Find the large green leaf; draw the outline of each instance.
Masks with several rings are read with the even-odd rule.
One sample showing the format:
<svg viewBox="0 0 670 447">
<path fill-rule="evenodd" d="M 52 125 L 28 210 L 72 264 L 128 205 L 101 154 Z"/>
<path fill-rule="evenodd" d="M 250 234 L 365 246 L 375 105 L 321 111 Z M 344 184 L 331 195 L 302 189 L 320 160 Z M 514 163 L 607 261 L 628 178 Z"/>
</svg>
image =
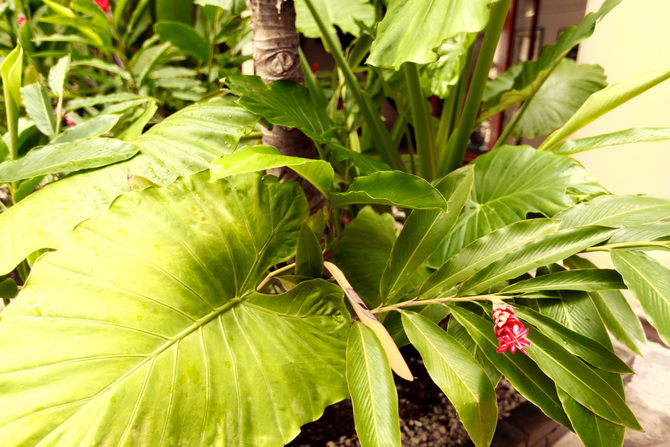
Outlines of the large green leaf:
<svg viewBox="0 0 670 447">
<path fill-rule="evenodd" d="M 646 340 L 643 328 L 639 319 L 621 292 L 612 290 L 610 291 L 590 292 L 588 295 L 594 305 L 604 324 L 614 337 L 634 352 L 641 354 L 637 344 Z M 565 265 L 571 268 L 594 268 L 596 267 L 592 262 L 578 256 L 574 256 L 565 260 Z M 574 306 L 570 311 L 571 316 L 574 311 Z M 591 331 L 591 327 L 585 329 Z"/>
<path fill-rule="evenodd" d="M 214 161 L 211 170 L 213 179 L 221 178 L 240 173 L 251 172 L 286 166 L 290 168 L 313 185 L 327 198 L 334 176 L 334 172 L 331 165 L 324 161 L 282 155 L 277 149 L 271 146 L 245 146 L 231 154 Z"/>
<path fill-rule="evenodd" d="M 439 265 L 469 243 L 497 229 L 526 218 L 529 213 L 538 213 L 550 217 L 574 204 L 581 197 L 605 193 L 604 191 L 579 163 L 569 158 L 545 152 L 539 152 L 528 146 L 513 147 L 504 146 L 496 150 L 478 157 L 475 163 L 475 181 L 467 209 L 455 225 L 449 238 L 443 248 L 432 260 L 434 265 Z"/>
<path fill-rule="evenodd" d="M 39 84 L 35 83 L 21 88 L 21 93 L 26 111 L 37 127 L 40 131 L 51 139 L 55 136 L 56 130 L 56 124 L 54 116 L 54 111 L 51 104 L 51 101 L 47 93 L 46 88 Z"/>
<path fill-rule="evenodd" d="M 337 26 L 344 32 L 358 37 L 361 28 L 358 21 L 368 27 L 374 26 L 375 20 L 375 9 L 372 3 L 368 0 L 340 0 L 337 2 L 333 2 L 326 0 L 311 0 L 315 7 L 319 12 L 320 16 L 328 26 Z M 322 37 L 322 33 L 309 11 L 304 0 L 295 0 L 296 20 L 296 29 L 307 37 L 316 38 Z"/>
<path fill-rule="evenodd" d="M 335 262 L 342 270 L 357 292 L 371 309 L 382 303 L 379 294 L 379 286 L 381 278 L 396 238 L 395 221 L 392 215 L 386 213 L 379 215 L 370 207 L 364 207 L 344 230 L 342 237 L 338 240 L 335 246 Z M 363 252 L 360 247 L 366 248 Z"/>
<path fill-rule="evenodd" d="M 483 318 L 471 312 L 456 306 L 450 306 L 453 315 L 465 328 L 481 349 L 483 353 L 523 396 L 536 405 L 548 416 L 566 426 L 570 428 L 570 422 L 563 409 L 557 393 L 556 385 L 531 359 L 524 355 L 515 355 L 507 353 L 500 354 L 496 352 L 498 345 L 495 335 L 492 321 Z"/>
<path fill-rule="evenodd" d="M 636 226 L 652 222 L 670 219 L 670 200 L 661 198 L 638 196 L 622 196 L 604 195 L 570 208 L 554 217 L 561 221 L 561 228 L 566 228 L 587 225 Z"/>
<path fill-rule="evenodd" d="M 375 66 L 399 69 L 404 62 L 413 62 L 419 64 L 424 64 L 436 61 L 439 57 L 435 51 L 444 41 L 461 33 L 478 33 L 488 24 L 490 0 L 475 0 L 464 2 L 456 0 L 446 0 L 439 2 L 428 0 L 394 0 L 389 3 L 387 12 L 377 29 L 377 37 L 373 43 L 367 63 Z"/>
<path fill-rule="evenodd" d="M 346 353 L 347 361 L 347 381 L 352 400 L 357 435 L 363 447 L 400 447 L 401 443 L 397 392 L 394 384 L 392 372 L 381 344 L 371 329 L 357 321 L 351 328 L 348 340 Z"/>
<path fill-rule="evenodd" d="M 421 287 L 420 294 L 426 295 L 449 289 L 506 255 L 523 247 L 535 240 L 548 235 L 557 231 L 560 223 L 556 220 L 542 219 L 523 220 L 509 225 L 484 236 L 471 243 L 447 261 L 430 276 Z"/>
<path fill-rule="evenodd" d="M 626 287 L 622 280 L 621 275 L 614 270 L 592 268 L 594 269 L 573 270 L 561 271 L 538 276 L 517 282 L 503 289 L 500 293 L 511 294 L 521 294 L 547 290 L 571 290 L 592 291 L 625 289 Z"/>
<path fill-rule="evenodd" d="M 664 68 L 647 73 L 639 75 L 631 79 L 612 84 L 600 91 L 591 95 L 577 111 L 562 127 L 552 134 L 540 145 L 539 149 L 550 150 L 575 132 L 601 116 L 658 84 L 670 78 L 670 69 Z"/>
<path fill-rule="evenodd" d="M 325 110 L 317 106 L 308 89 L 295 82 L 286 80 L 274 81 L 266 84 L 257 76 L 246 76 L 231 72 L 226 74 L 226 82 L 233 91 L 240 96 L 239 103 L 251 112 L 263 117 L 272 124 L 297 128 L 311 138 L 317 140 L 323 140 L 323 137 L 333 126 Z"/>
<path fill-rule="evenodd" d="M 141 153 L 127 161 L 87 173 L 78 174 L 55 182 L 38 191 L 0 215 L 0 245 L 4 248 L 0 253 L 0 274 L 9 272 L 26 256 L 40 248 L 57 248 L 68 235 L 71 229 L 80 222 L 106 209 L 114 198 L 130 189 L 128 182 L 128 174 L 144 177 L 155 183 L 165 185 L 174 181 L 178 176 L 191 174 L 208 168 L 213 160 L 233 150 L 242 135 L 252 130 L 257 119 L 227 98 L 192 105 L 170 116 L 131 143 L 141 148 Z"/>
<path fill-rule="evenodd" d="M 451 91 L 451 87 L 458 82 L 465 66 L 469 61 L 467 57 L 470 48 L 473 44 L 477 37 L 477 33 L 460 33 L 448 39 L 435 50 L 438 56 L 436 61 L 421 67 L 422 77 L 422 85 L 427 86 L 431 93 L 441 98 L 445 98 Z"/>
<path fill-rule="evenodd" d="M 415 313 L 403 312 L 402 317 L 404 327 L 409 339 L 419 352 L 431 377 L 442 390 L 454 406 L 473 443 L 477 446 L 488 446 L 491 442 L 497 421 L 496 396 L 489 377 L 473 356 L 451 336 L 427 318 Z"/>
<path fill-rule="evenodd" d="M 586 15 L 579 25 L 566 28 L 562 33 L 557 42 L 544 47 L 538 60 L 528 61 L 512 67 L 489 84 L 484 94 L 484 112 L 479 116 L 478 121 L 483 121 L 501 111 L 530 98 L 537 93 L 552 72 L 566 56 L 572 48 L 592 35 L 598 22 L 615 7 L 619 4 L 622 0 L 605 0 L 599 10 Z"/>
<path fill-rule="evenodd" d="M 106 214 L 77 226 L 71 242 L 40 259 L 20 297 L 2 313 L 0 349 L 5 360 L 0 368 L 4 385 L 0 391 L 0 436 L 6 445 L 75 445 L 83 444 L 127 445 L 284 445 L 298 433 L 300 425 L 319 417 L 325 406 L 347 396 L 344 367 L 347 326 L 339 287 L 318 280 L 302 283 L 287 294 L 269 296 L 253 291 L 269 266 L 293 256 L 301 221 L 309 215 L 306 201 L 297 184 L 263 180 L 256 174 L 233 177 L 210 184 L 206 172 L 163 188 L 151 188 L 118 198 Z"/>
<path fill-rule="evenodd" d="M 602 378 L 587 365 L 569 352 L 559 343 L 552 340 L 537 330 L 531 328 L 528 337 L 533 347 L 528 349 L 529 355 L 539 365 L 541 369 L 575 400 L 584 405 L 600 416 L 616 424 L 622 424 L 634 429 L 642 429 L 631 411 L 626 405 L 624 398 L 618 393 L 616 388 Z"/>
<path fill-rule="evenodd" d="M 657 329 L 660 337 L 666 344 L 670 344 L 670 271 L 657 261 L 642 253 L 630 251 L 613 250 L 610 254 L 616 268 L 622 275 L 628 287 L 640 303 L 651 324 Z"/>
<path fill-rule="evenodd" d="M 76 140 L 68 143 L 52 144 L 31 151 L 23 157 L 15 161 L 0 163 L 0 183 L 7 182 L 13 182 L 43 175 L 64 172 L 69 172 L 99 167 L 125 160 L 133 156 L 141 149 L 137 146 L 114 139 L 93 138 Z"/>
<path fill-rule="evenodd" d="M 575 140 L 567 140 L 553 148 L 552 152 L 559 154 L 568 155 L 599 148 L 632 143 L 663 141 L 670 139 L 670 128 L 667 127 L 659 128 L 639 127 Z"/>
<path fill-rule="evenodd" d="M 527 308 L 517 307 L 515 312 L 520 318 L 533 324 L 546 335 L 558 342 L 562 343 L 565 348 L 574 354 L 580 357 L 592 365 L 603 370 L 623 374 L 633 373 L 631 369 L 609 349 L 591 338 L 570 330 L 553 319 Z"/>
<path fill-rule="evenodd" d="M 621 425 L 616 424 L 600 417 L 578 402 L 567 393 L 559 388 L 558 393 L 567 414 L 571 421 L 574 430 L 577 434 L 585 447 L 621 447 L 624 441 L 626 427 Z"/>
<path fill-rule="evenodd" d="M 365 204 L 394 205 L 400 207 L 416 209 L 434 209 L 447 210 L 447 202 L 440 192 L 423 178 L 398 171 L 380 171 L 367 176 L 356 177 L 345 193 L 331 193 L 331 206 L 336 207 L 359 203 Z"/>
<path fill-rule="evenodd" d="M 380 283 L 380 294 L 383 301 L 393 299 L 409 281 L 418 268 L 431 254 L 437 245 L 441 243 L 448 234 L 461 212 L 470 193 L 474 177 L 473 168 L 469 166 L 453 172 L 440 181 L 436 188 L 442 192 L 448 203 L 448 208 L 446 212 L 441 210 L 416 210 L 411 213 L 397 239 L 393 247 Z"/>
<path fill-rule="evenodd" d="M 162 21 L 155 24 L 154 28 L 156 33 L 164 40 L 170 42 L 181 49 L 184 53 L 197 59 L 202 62 L 207 62 L 210 56 L 210 47 L 203 37 L 191 26 L 184 23 L 173 21 Z"/>
<path fill-rule="evenodd" d="M 609 227 L 588 226 L 558 231 L 542 239 L 532 241 L 518 250 L 494 262 L 471 277 L 463 283 L 459 290 L 459 294 L 480 292 L 502 281 L 514 278 L 524 273 L 541 266 L 560 261 L 604 240 L 611 236 L 616 230 Z"/>
<path fill-rule="evenodd" d="M 606 79 L 603 68 L 597 65 L 576 64 L 572 59 L 563 59 L 534 95 L 530 98 L 522 116 L 511 135 L 517 139 L 523 137 L 533 138 L 547 134 L 565 123 L 580 107 L 590 95 L 606 86 Z"/>
</svg>

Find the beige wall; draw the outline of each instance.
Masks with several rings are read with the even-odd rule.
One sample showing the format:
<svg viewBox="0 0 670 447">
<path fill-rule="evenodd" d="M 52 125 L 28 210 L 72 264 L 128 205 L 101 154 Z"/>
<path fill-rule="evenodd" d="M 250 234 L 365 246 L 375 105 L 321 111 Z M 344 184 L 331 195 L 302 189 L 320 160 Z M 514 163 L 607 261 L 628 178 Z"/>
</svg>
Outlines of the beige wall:
<svg viewBox="0 0 670 447">
<path fill-rule="evenodd" d="M 597 25 L 594 36 L 580 46 L 578 61 L 584 63 L 598 63 L 604 67 L 610 83 L 629 78 L 636 74 L 662 67 L 670 67 L 670 0 L 625 0 Z M 670 198 L 670 141 L 625 145 L 582 153 L 574 157 L 583 163 L 591 173 L 613 193 L 648 194 Z M 638 126 L 670 127 L 670 80 L 660 85 L 632 100 L 580 131 L 578 137 L 590 136 Z M 599 8 L 604 0 L 588 0 L 587 11 L 593 11 Z"/>
<path fill-rule="evenodd" d="M 582 63 L 598 63 L 604 67 L 610 83 L 629 78 L 639 73 L 663 67 L 670 68 L 670 0 L 625 0 L 599 23 L 593 36 L 579 47 L 578 61 Z M 575 156 L 607 189 L 616 194 L 649 194 L 670 199 L 670 141 L 624 145 L 586 152 Z M 670 127 L 670 81 L 666 81 L 616 109 L 579 132 L 575 137 L 585 137 L 639 126 Z M 656 251 L 652 254 L 670 268 L 670 253 Z M 594 261 L 602 267 L 609 265 L 608 255 L 594 256 Z M 604 0 L 588 0 L 587 12 L 598 9 Z"/>
</svg>

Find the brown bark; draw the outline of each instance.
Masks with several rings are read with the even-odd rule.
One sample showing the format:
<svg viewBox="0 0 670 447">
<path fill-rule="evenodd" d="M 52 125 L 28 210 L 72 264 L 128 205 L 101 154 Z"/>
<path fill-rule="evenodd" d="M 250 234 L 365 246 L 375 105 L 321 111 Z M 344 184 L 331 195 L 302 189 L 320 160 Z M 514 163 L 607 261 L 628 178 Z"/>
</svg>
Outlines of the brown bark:
<svg viewBox="0 0 670 447">
<path fill-rule="evenodd" d="M 295 27 L 295 12 L 293 0 L 247 0 L 251 12 L 254 41 L 254 50 L 253 55 L 255 71 L 265 83 L 277 80 L 286 79 L 303 84 L 304 80 L 298 52 L 299 36 Z M 298 129 L 282 126 L 274 126 L 272 130 L 263 129 L 263 144 L 274 146 L 285 155 L 307 158 L 317 158 L 317 152 L 313 142 Z M 281 179 L 297 181 L 306 193 L 312 214 L 326 205 L 326 200 L 311 184 L 300 177 L 288 167 L 270 171 Z"/>
</svg>

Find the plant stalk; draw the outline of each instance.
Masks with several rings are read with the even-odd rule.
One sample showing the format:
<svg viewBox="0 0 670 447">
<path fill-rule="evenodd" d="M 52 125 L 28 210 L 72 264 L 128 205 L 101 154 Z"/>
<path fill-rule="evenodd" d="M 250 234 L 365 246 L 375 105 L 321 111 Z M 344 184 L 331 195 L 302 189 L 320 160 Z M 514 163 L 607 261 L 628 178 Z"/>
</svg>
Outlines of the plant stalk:
<svg viewBox="0 0 670 447">
<path fill-rule="evenodd" d="M 405 62 L 403 67 L 412 117 L 412 124 L 415 130 L 416 148 L 419 159 L 420 167 L 420 173 L 423 178 L 429 181 L 433 180 L 435 177 L 438 159 L 436 149 L 434 131 L 431 121 L 427 102 L 424 96 L 420 81 L 419 72 L 417 65 L 411 62 Z"/>
<path fill-rule="evenodd" d="M 466 151 L 468 140 L 476 122 L 477 115 L 497 46 L 511 0 L 501 0 L 492 7 L 490 20 L 475 67 L 471 84 L 459 124 L 440 159 L 437 175 L 442 176 L 460 167 Z"/>
<path fill-rule="evenodd" d="M 501 146 L 505 144 L 505 142 L 509 137 L 514 129 L 516 127 L 528 108 L 530 101 L 531 100 L 527 100 L 519 109 L 514 115 L 512 119 L 505 128 L 494 145 L 493 149 L 496 149 Z"/>
</svg>

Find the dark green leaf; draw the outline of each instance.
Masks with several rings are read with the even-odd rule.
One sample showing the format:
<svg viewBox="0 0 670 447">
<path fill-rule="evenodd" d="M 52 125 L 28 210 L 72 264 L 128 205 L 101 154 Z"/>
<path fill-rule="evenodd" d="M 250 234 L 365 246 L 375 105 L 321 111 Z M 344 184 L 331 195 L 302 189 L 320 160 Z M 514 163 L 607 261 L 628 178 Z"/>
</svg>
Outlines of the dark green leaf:
<svg viewBox="0 0 670 447">
<path fill-rule="evenodd" d="M 451 336 L 425 317 L 415 313 L 402 312 L 403 325 L 409 339 L 419 352 L 431 377 L 453 404 L 471 439 L 476 446 L 488 446 L 491 442 L 497 421 L 496 395 L 488 376 L 473 356 Z"/>
<path fill-rule="evenodd" d="M 307 224 L 303 222 L 301 229 L 297 248 L 295 273 L 298 275 L 313 278 L 320 278 L 323 270 L 323 256 L 319 242 L 311 228 Z"/>
<path fill-rule="evenodd" d="M 351 328 L 347 345 L 347 381 L 352 399 L 356 432 L 363 447 L 401 447 L 400 427 L 398 411 L 398 399 L 391 370 L 382 346 L 372 330 L 359 322 L 355 322 Z"/>
<path fill-rule="evenodd" d="M 471 312 L 455 306 L 451 306 L 452 314 L 465 328 L 479 346 L 483 353 L 523 396 L 536 405 L 547 415 L 565 426 L 570 427 L 570 422 L 563 409 L 554 382 L 546 375 L 538 367 L 531 359 L 524 355 L 506 353 L 500 354 L 496 352 L 498 345 L 494 332 L 492 321 L 481 317 Z"/>
<path fill-rule="evenodd" d="M 364 207 L 344 230 L 343 234 L 335 246 L 335 262 L 342 270 L 354 288 L 370 308 L 377 307 L 381 302 L 379 294 L 379 286 L 381 278 L 396 238 L 395 219 L 389 214 L 377 215 L 371 207 Z M 365 247 L 365 251 L 361 251 L 361 247 Z"/>
<path fill-rule="evenodd" d="M 571 421 L 574 430 L 577 434 L 585 447 L 621 447 L 623 444 L 626 430 L 625 426 L 616 424 L 598 416 L 586 407 L 575 400 L 567 393 L 559 388 L 558 393 L 567 414 Z"/>
<path fill-rule="evenodd" d="M 203 37 L 192 27 L 184 23 L 172 21 L 162 21 L 155 24 L 154 28 L 156 33 L 158 33 L 163 40 L 168 41 L 178 47 L 187 54 L 197 59 L 202 62 L 207 62 L 210 56 L 210 47 Z"/>
<path fill-rule="evenodd" d="M 447 202 L 440 192 L 422 178 L 417 176 L 398 171 L 382 171 L 366 176 L 355 178 L 346 192 L 331 194 L 331 206 L 336 207 L 357 203 L 366 204 L 393 205 L 404 208 L 423 209 L 436 209 L 447 210 Z"/>
<path fill-rule="evenodd" d="M 420 265 L 425 261 L 448 234 L 462 210 L 470 193 L 474 177 L 472 165 L 453 172 L 438 183 L 436 187 L 447 200 L 448 210 L 416 210 L 411 213 L 396 241 L 381 279 L 380 290 L 382 301 L 392 300 L 409 281 Z"/>
<path fill-rule="evenodd" d="M 18 295 L 19 291 L 17 286 L 15 282 L 12 278 L 7 278 L 0 281 L 0 298 L 7 299 L 13 298 Z"/>
<path fill-rule="evenodd" d="M 503 289 L 500 293 L 509 294 L 521 294 L 546 290 L 571 290 L 592 291 L 625 289 L 626 287 L 622 280 L 621 275 L 614 270 L 593 268 L 595 269 L 573 270 L 562 271 L 543 275 L 539 275 L 533 278 L 517 282 Z"/>
<path fill-rule="evenodd" d="M 590 226 L 558 231 L 542 239 L 531 242 L 517 251 L 510 254 L 497 261 L 480 271 L 463 283 L 459 290 L 459 294 L 464 294 L 465 292 L 478 293 L 499 282 L 514 278 L 526 272 L 538 267 L 565 259 L 579 252 L 608 238 L 614 233 L 615 229 L 604 227 Z"/>
</svg>

